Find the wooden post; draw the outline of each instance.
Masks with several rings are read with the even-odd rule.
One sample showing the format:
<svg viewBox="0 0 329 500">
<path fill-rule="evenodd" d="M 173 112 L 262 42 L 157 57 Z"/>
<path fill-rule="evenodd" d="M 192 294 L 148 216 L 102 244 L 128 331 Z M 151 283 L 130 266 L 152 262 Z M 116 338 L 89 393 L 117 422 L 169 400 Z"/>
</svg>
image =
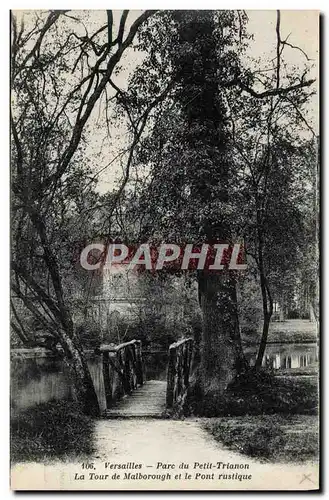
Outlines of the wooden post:
<svg viewBox="0 0 329 500">
<path fill-rule="evenodd" d="M 110 366 L 109 359 L 109 352 L 105 350 L 102 354 L 103 364 L 102 368 L 103 370 L 103 375 L 105 394 L 106 404 L 107 408 L 110 408 L 112 401 L 112 386 L 109 371 Z"/>
<path fill-rule="evenodd" d="M 169 357 L 167 369 L 167 385 L 166 400 L 166 404 L 167 408 L 172 408 L 174 403 L 174 396 L 175 374 L 176 352 L 176 347 L 170 347 L 169 350 Z"/>
<path fill-rule="evenodd" d="M 130 351 L 128 346 L 120 351 L 120 353 L 122 357 L 122 362 L 124 377 L 124 392 L 127 394 L 131 394 L 132 389 L 130 381 Z"/>
<path fill-rule="evenodd" d="M 133 390 L 137 388 L 138 385 L 143 385 L 144 381 L 144 370 L 142 356 L 142 344 L 140 340 L 133 340 L 116 346 L 112 344 L 106 345 L 101 345 L 99 349 L 103 356 L 103 375 L 106 403 L 108 408 L 113 402 L 113 375 L 111 381 L 110 372 L 110 366 L 112 370 L 111 374 L 117 374 L 119 377 L 119 397 L 125 394 L 131 394 Z"/>
<path fill-rule="evenodd" d="M 189 384 L 189 379 L 193 346 L 193 338 L 187 338 L 189 339 L 184 339 L 173 344 L 169 347 L 169 357 L 167 371 L 167 387 L 166 402 L 167 408 L 172 408 L 177 402 L 180 403 L 184 400 Z"/>
<path fill-rule="evenodd" d="M 185 361 L 186 365 L 185 366 L 185 378 L 184 383 L 186 390 L 189 386 L 189 378 L 191 366 L 192 354 L 193 346 L 192 341 L 186 343 L 186 352 Z"/>
<path fill-rule="evenodd" d="M 137 384 L 142 385 L 143 385 L 144 381 L 143 365 L 142 354 L 142 344 L 140 340 L 138 340 L 135 345 L 136 353 L 136 366 Z"/>
</svg>

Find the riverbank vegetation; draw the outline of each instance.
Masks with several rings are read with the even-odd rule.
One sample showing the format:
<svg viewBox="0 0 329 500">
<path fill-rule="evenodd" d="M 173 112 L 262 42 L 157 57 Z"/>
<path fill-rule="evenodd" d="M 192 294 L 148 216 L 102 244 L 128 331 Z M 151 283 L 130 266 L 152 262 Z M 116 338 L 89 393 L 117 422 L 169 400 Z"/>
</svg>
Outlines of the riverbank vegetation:
<svg viewBox="0 0 329 500">
<path fill-rule="evenodd" d="M 89 455 L 94 451 L 93 446 L 93 438 L 94 420 L 86 415 L 82 414 L 81 408 L 75 403 L 67 401 L 50 401 L 52 402 L 43 403 L 22 411 L 16 415 L 12 415 L 11 424 L 11 457 L 12 463 L 29 461 L 28 462 L 38 461 L 43 462 L 54 459 L 75 459 Z"/>
</svg>

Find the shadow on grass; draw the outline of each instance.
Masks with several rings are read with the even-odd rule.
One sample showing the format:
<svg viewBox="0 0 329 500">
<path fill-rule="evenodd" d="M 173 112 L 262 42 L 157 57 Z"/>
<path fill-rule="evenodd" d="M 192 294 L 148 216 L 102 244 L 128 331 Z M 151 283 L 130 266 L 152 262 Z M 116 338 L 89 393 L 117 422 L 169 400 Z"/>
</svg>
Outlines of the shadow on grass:
<svg viewBox="0 0 329 500">
<path fill-rule="evenodd" d="M 266 415 L 262 416 L 233 417 L 218 419 L 216 418 L 207 420 L 204 425 L 207 431 L 213 435 L 216 441 L 221 442 L 225 447 L 248 456 L 267 461 L 299 463 L 310 460 L 317 460 L 319 450 L 318 437 L 318 428 L 317 417 L 300 415 L 291 417 L 280 415 Z"/>
<path fill-rule="evenodd" d="M 256 371 L 252 369 L 244 373 L 233 382 L 223 395 L 213 391 L 202 395 L 197 383 L 191 386 L 188 396 L 185 413 L 208 417 L 250 415 L 277 414 L 301 414 L 316 415 L 318 411 L 318 386 L 317 379 L 312 377 L 304 378 L 294 377 L 276 377 L 265 371 Z"/>
</svg>

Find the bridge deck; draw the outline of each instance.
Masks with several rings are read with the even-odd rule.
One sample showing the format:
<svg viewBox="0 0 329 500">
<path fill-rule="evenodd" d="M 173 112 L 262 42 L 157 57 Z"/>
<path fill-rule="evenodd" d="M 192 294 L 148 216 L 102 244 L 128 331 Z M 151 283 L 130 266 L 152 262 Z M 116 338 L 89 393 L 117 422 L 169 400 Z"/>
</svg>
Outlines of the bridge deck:
<svg viewBox="0 0 329 500">
<path fill-rule="evenodd" d="M 166 397 L 166 381 L 153 380 L 145 382 L 144 385 L 138 388 L 131 394 L 118 401 L 112 408 L 106 411 L 106 418 L 141 418 L 145 417 L 152 418 L 161 418 L 165 409 Z"/>
</svg>

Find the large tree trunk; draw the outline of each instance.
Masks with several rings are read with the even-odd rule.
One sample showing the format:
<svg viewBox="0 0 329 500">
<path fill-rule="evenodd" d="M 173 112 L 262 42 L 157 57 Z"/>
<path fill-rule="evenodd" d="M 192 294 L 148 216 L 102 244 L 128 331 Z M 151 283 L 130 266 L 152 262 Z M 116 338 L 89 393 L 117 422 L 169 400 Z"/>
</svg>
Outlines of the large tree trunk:
<svg viewBox="0 0 329 500">
<path fill-rule="evenodd" d="M 219 395 L 224 393 L 228 386 L 242 370 L 246 369 L 246 362 L 243 353 L 241 342 L 237 308 L 236 284 L 234 278 L 226 272 L 217 273 L 209 273 L 203 272 L 199 277 L 199 296 L 203 319 L 203 327 L 201 347 L 201 362 L 200 377 L 201 389 L 205 396 L 210 393 Z"/>
<path fill-rule="evenodd" d="M 219 78 L 218 57 L 219 51 L 223 48 L 215 34 L 217 26 L 212 11 L 192 11 L 188 12 L 178 11 L 173 14 L 178 26 L 178 37 L 181 50 L 175 52 L 173 59 L 178 83 L 177 98 L 181 103 L 186 127 L 182 139 L 185 145 L 185 156 L 182 167 L 187 177 L 187 182 L 190 190 L 191 210 L 195 210 L 194 204 L 198 207 L 203 207 L 197 217 L 200 226 L 198 233 L 207 242 L 216 241 L 230 241 L 231 231 L 231 222 L 229 216 L 223 216 L 216 211 L 219 206 L 225 207 L 229 204 L 230 184 L 234 162 L 229 144 L 230 137 L 227 125 L 227 112 L 224 99 L 219 89 Z M 199 300 L 203 317 L 203 331 L 201 347 L 201 361 L 197 385 L 201 392 L 200 401 L 214 400 L 220 403 L 219 396 L 224 393 L 230 383 L 246 366 L 241 345 L 239 328 L 235 282 L 234 277 L 227 271 L 222 270 L 218 273 L 202 271 L 198 271 Z"/>
<path fill-rule="evenodd" d="M 73 340 L 66 334 L 62 332 L 60 342 L 63 348 L 65 355 L 65 360 L 69 368 L 74 386 L 76 398 L 81 405 L 83 412 L 84 413 L 91 416 L 99 416 L 100 412 L 99 405 L 96 393 L 84 353 L 77 339 Z"/>
</svg>

